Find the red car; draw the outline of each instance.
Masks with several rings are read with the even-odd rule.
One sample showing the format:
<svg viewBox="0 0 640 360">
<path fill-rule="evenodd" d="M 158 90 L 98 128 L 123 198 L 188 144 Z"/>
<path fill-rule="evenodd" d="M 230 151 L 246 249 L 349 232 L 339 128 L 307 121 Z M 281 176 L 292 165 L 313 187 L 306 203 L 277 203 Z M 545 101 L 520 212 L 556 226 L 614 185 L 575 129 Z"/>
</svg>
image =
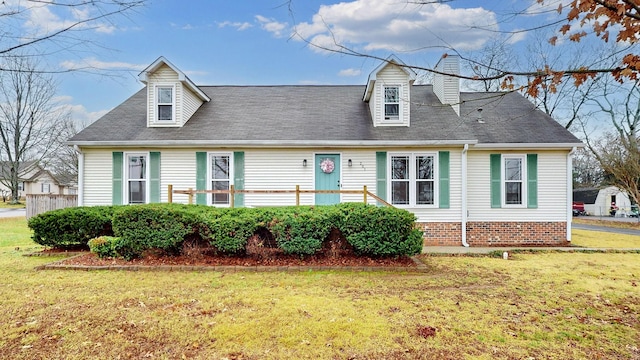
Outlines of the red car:
<svg viewBox="0 0 640 360">
<path fill-rule="evenodd" d="M 587 214 L 585 210 L 584 203 L 585 202 L 580 202 L 574 201 L 572 207 L 573 216 L 587 215 L 585 214 Z"/>
</svg>

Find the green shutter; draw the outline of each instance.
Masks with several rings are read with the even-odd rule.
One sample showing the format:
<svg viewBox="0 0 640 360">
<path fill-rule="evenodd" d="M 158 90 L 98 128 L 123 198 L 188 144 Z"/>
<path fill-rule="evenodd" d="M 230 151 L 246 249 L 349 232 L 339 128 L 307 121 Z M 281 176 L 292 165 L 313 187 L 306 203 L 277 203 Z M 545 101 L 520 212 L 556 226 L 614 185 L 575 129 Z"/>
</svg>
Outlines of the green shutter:
<svg viewBox="0 0 640 360">
<path fill-rule="evenodd" d="M 112 155 L 112 205 L 123 205 L 123 152 L 113 152 Z"/>
<path fill-rule="evenodd" d="M 450 151 L 440 151 L 439 154 L 439 208 L 443 208 L 447 209 L 450 208 Z"/>
<path fill-rule="evenodd" d="M 387 196 L 386 192 L 387 188 L 387 152 L 376 152 L 376 195 L 383 200 L 387 201 Z"/>
<path fill-rule="evenodd" d="M 244 190 L 244 152 L 234 152 L 234 186 L 236 190 Z M 234 199 L 235 207 L 244 207 L 244 194 L 236 194 Z"/>
<path fill-rule="evenodd" d="M 161 195 L 160 167 L 160 152 L 150 152 L 149 156 L 150 158 L 149 162 L 150 178 L 150 192 L 149 203 L 159 203 Z"/>
<path fill-rule="evenodd" d="M 491 180 L 490 185 L 491 207 L 494 208 L 501 208 L 501 154 L 490 154 L 490 178 Z"/>
<path fill-rule="evenodd" d="M 538 185 L 537 176 L 537 154 L 527 154 L 527 204 L 527 208 L 538 208 Z"/>
<path fill-rule="evenodd" d="M 196 190 L 207 190 L 207 152 L 196 152 Z M 204 193 L 197 193 L 196 196 L 196 204 L 207 204 L 206 194 Z"/>
</svg>

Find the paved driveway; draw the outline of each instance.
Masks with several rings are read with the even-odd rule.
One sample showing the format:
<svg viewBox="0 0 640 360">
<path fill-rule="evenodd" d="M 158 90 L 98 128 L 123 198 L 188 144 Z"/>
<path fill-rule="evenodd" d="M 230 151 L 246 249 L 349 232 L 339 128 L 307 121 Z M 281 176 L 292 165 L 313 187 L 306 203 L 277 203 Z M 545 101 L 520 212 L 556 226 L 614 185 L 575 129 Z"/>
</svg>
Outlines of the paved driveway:
<svg viewBox="0 0 640 360">
<path fill-rule="evenodd" d="M 17 217 L 26 217 L 26 210 L 24 209 L 0 209 L 0 218 Z"/>
<path fill-rule="evenodd" d="M 572 223 L 572 228 L 576 229 L 587 230 L 606 232 L 622 234 L 635 235 L 640 235 L 640 230 L 609 227 L 603 226 Z M 638 220 L 633 219 L 636 221 Z"/>
</svg>

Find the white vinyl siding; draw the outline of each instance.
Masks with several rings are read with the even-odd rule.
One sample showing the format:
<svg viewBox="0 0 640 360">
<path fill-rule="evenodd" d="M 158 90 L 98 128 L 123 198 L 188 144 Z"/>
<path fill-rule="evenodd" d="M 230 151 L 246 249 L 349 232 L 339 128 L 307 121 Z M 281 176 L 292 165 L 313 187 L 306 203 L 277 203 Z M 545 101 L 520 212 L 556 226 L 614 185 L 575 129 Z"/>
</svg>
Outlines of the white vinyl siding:
<svg viewBox="0 0 640 360">
<path fill-rule="evenodd" d="M 534 151 L 507 152 L 488 151 L 468 151 L 468 221 L 562 221 L 567 220 L 566 160 L 567 152 L 559 151 L 535 151 L 538 155 L 538 208 L 532 208 L 491 208 L 490 181 L 490 153 L 502 153 L 503 157 L 512 154 L 520 154 Z"/>
<path fill-rule="evenodd" d="M 196 189 L 196 171 L 195 152 L 200 150 L 192 149 L 163 149 L 162 152 L 162 159 L 160 183 L 161 193 L 161 202 L 167 202 L 167 198 L 168 185 L 172 184 L 175 190 L 186 190 L 190 188 Z M 184 194 L 173 194 L 173 201 L 177 203 L 188 203 L 188 195 Z"/>
<path fill-rule="evenodd" d="M 83 149 L 84 157 L 84 184 L 83 193 L 84 205 L 88 206 L 99 205 L 112 205 L 112 153 L 113 149 Z"/>
<path fill-rule="evenodd" d="M 183 117 L 183 111 L 182 107 L 183 97 L 183 87 L 181 82 L 179 81 L 178 74 L 169 67 L 164 64 L 152 74 L 149 75 L 147 87 L 147 126 L 152 127 L 170 127 L 183 126 L 180 121 Z M 173 87 L 173 93 L 175 108 L 173 112 L 174 117 L 174 121 L 158 121 L 157 106 L 157 87 Z"/>
<path fill-rule="evenodd" d="M 179 119 L 181 126 L 185 124 L 204 102 L 191 91 L 185 87 L 181 83 L 182 93 L 183 97 L 182 98 L 181 109 L 182 107 L 182 115 Z"/>
<path fill-rule="evenodd" d="M 362 191 L 365 184 L 369 192 L 376 194 L 376 152 L 371 150 L 352 150 L 348 149 L 341 152 L 342 162 L 342 190 L 355 190 Z M 342 194 L 342 202 L 364 202 L 363 194 Z M 367 199 L 369 204 L 376 204 L 375 199 L 368 197 Z M 348 166 L 348 159 L 352 159 L 352 167 Z"/>
<path fill-rule="evenodd" d="M 245 151 L 245 190 L 255 189 L 264 190 L 295 190 L 295 185 L 300 185 L 300 189 L 313 189 L 315 185 L 314 178 L 314 150 L 297 150 L 263 150 Z M 271 205 L 282 206 L 288 206 L 295 205 L 295 194 L 245 194 L 245 206 L 267 206 Z M 301 204 L 310 205 L 314 203 L 314 194 L 301 194 L 300 199 Z M 307 159 L 307 167 L 303 166 L 303 159 Z"/>
<path fill-rule="evenodd" d="M 409 126 L 410 122 L 410 87 L 409 76 L 401 69 L 394 65 L 388 65 L 377 74 L 376 83 L 371 97 L 369 101 L 369 105 L 375 126 Z M 384 88 L 390 86 L 399 87 L 400 99 L 400 112 L 399 119 L 395 120 L 385 120 L 384 101 Z"/>
</svg>

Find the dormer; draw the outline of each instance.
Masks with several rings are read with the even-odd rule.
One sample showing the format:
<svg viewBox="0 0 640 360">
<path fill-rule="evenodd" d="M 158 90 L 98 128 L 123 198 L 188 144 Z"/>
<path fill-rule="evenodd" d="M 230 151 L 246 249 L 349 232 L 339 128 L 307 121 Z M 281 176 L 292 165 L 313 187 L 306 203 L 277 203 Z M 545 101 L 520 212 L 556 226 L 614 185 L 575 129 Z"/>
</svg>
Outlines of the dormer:
<svg viewBox="0 0 640 360">
<path fill-rule="evenodd" d="M 209 102 L 211 99 L 190 80 L 185 74 L 163 57 L 160 57 L 139 74 L 139 79 L 147 86 L 147 127 L 182 127 L 191 117 L 204 102 Z"/>
<path fill-rule="evenodd" d="M 369 76 L 363 99 L 369 106 L 373 121 L 373 126 L 410 126 L 410 111 L 411 87 L 416 77 L 416 73 L 396 57 L 392 55 L 379 65 Z"/>
</svg>

